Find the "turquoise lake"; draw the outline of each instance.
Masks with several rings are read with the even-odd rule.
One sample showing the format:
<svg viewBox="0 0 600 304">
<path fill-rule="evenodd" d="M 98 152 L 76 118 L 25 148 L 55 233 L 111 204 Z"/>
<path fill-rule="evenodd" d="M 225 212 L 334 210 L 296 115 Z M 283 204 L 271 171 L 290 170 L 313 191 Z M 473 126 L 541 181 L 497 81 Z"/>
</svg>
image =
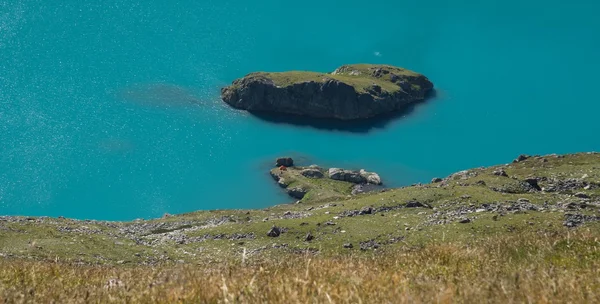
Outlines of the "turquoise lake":
<svg viewBox="0 0 600 304">
<path fill-rule="evenodd" d="M 469 168 L 509 162 L 521 153 L 542 154 L 600 150 L 599 132 L 600 30 L 600 1 L 514 0 L 490 1 L 300 1 L 183 0 L 175 1 L 82 1 L 0 0 L 0 215 L 63 216 L 83 219 L 128 220 L 206 209 L 261 208 L 290 201 L 267 174 L 277 156 L 290 155 L 305 164 L 367 169 L 378 172 L 389 186 L 408 185 Z M 310 70 L 328 72 L 346 63 L 383 63 L 400 66 L 425 74 L 436 86 L 438 95 L 402 117 L 370 126 L 360 125 L 352 130 L 270 122 L 227 107 L 219 99 L 220 88 L 252 71 Z"/>
</svg>

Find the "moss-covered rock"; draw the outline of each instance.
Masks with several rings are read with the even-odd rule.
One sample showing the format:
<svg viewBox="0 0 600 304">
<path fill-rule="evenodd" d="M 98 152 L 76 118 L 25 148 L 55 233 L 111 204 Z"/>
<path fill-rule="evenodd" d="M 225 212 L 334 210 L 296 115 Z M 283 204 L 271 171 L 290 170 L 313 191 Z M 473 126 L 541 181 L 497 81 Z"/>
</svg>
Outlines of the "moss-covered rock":
<svg viewBox="0 0 600 304">
<path fill-rule="evenodd" d="M 256 72 L 234 81 L 232 85 L 221 89 L 221 96 L 223 101 L 235 108 L 247 110 L 253 112 L 268 112 L 289 114 L 321 118 L 331 118 L 343 120 L 364 119 L 405 109 L 408 105 L 425 100 L 426 96 L 433 88 L 433 84 L 423 75 L 401 68 L 385 65 L 358 64 L 343 66 L 328 74 L 313 72 L 295 71 L 276 73 Z"/>
</svg>

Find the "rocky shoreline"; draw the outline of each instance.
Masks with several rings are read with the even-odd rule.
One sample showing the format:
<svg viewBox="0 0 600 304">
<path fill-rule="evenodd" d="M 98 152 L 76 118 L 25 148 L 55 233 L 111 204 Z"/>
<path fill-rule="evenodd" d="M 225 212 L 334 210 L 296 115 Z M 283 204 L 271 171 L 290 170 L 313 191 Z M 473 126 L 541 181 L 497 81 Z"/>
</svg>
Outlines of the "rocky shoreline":
<svg viewBox="0 0 600 304">
<path fill-rule="evenodd" d="M 356 250 L 366 251 L 383 250 L 402 244 L 416 247 L 430 240 L 441 242 L 441 236 L 464 239 L 479 238 L 531 230 L 544 232 L 580 229 L 595 231 L 600 227 L 600 154 L 580 153 L 571 155 L 521 156 L 514 162 L 498 166 L 461 171 L 444 178 L 433 179 L 431 183 L 364 193 L 353 193 L 356 187 L 381 187 L 368 182 L 382 181 L 375 173 L 313 166 L 306 167 L 296 166 L 291 158 L 280 158 L 271 174 L 288 189 L 303 189 L 303 195 L 298 204 L 288 204 L 253 210 L 217 210 L 165 216 L 161 219 L 114 222 L 43 217 L 22 217 L 0 216 L 0 258 L 55 260 L 58 256 L 62 260 L 80 264 L 132 264 L 155 265 L 164 263 L 215 262 L 236 259 L 243 255 L 247 258 L 262 256 L 269 257 L 269 252 L 280 254 L 314 254 Z"/>
<path fill-rule="evenodd" d="M 275 160 L 275 168 L 270 171 L 270 174 L 280 187 L 286 189 L 287 194 L 293 198 L 301 200 L 313 189 L 315 184 L 320 180 L 328 180 L 337 182 L 340 184 L 346 184 L 350 190 L 350 194 L 353 195 L 383 189 L 383 185 L 381 177 L 376 172 L 368 172 L 363 169 L 359 170 L 349 170 L 338 168 L 322 168 L 316 165 L 312 165 L 307 167 L 295 166 L 292 158 L 288 157 L 282 157 Z"/>
</svg>

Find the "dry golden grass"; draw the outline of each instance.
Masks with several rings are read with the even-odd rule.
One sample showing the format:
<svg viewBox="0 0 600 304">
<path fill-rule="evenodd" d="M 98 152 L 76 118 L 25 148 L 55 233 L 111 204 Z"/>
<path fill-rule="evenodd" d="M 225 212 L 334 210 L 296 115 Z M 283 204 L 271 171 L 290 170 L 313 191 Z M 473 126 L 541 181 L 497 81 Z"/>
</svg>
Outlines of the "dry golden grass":
<svg viewBox="0 0 600 304">
<path fill-rule="evenodd" d="M 0 260 L 0 303 L 137 303 L 160 302 L 179 303 L 440 303 L 600 303 L 600 244 L 596 230 L 584 228 L 578 230 L 555 232 L 532 231 L 520 234 L 511 234 L 460 243 L 433 244 L 420 248 L 406 248 L 354 256 L 336 257 L 297 255 L 283 255 L 275 260 L 255 261 L 245 265 L 239 261 L 228 264 L 166 266 L 153 268 L 140 266 L 81 266 L 48 262 L 34 262 L 18 260 Z M 113 287 L 108 283 L 113 278 Z"/>
</svg>

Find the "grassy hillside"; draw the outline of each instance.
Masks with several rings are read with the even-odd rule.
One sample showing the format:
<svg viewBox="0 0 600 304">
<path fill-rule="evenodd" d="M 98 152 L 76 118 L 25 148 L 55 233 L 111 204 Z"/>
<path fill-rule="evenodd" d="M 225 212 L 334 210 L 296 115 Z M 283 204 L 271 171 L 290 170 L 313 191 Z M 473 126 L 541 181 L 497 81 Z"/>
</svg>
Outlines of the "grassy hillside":
<svg viewBox="0 0 600 304">
<path fill-rule="evenodd" d="M 287 299 L 304 302 L 522 302 L 597 302 L 600 297 L 600 250 L 600 155 L 590 153 L 559 156 L 533 157 L 507 165 L 463 171 L 447 177 L 440 182 L 347 197 L 347 189 L 338 183 L 320 183 L 295 175 L 295 184 L 313 183 L 311 196 L 297 204 L 281 205 L 261 210 L 226 210 L 198 212 L 145 221 L 123 222 L 84 221 L 50 218 L 0 217 L 0 301 L 70 302 L 86 297 L 93 302 L 117 301 L 260 302 Z M 274 225 L 282 232 L 277 238 L 266 234 Z M 275 181 L 273 191 L 279 191 Z"/>
</svg>

